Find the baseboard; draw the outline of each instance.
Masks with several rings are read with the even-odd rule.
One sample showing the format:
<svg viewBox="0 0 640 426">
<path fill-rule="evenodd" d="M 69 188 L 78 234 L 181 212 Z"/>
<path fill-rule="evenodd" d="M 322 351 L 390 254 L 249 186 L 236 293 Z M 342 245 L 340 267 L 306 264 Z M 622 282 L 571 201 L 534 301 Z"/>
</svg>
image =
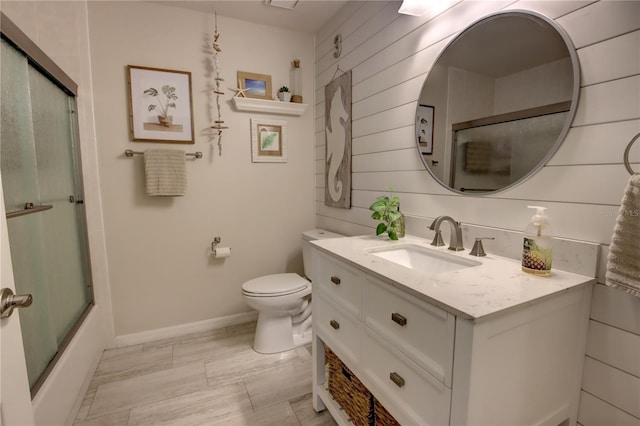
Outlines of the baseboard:
<svg viewBox="0 0 640 426">
<path fill-rule="evenodd" d="M 190 323 L 142 332 L 118 336 L 115 337 L 116 347 L 128 346 L 151 342 L 158 340 L 171 338 L 193 333 L 203 332 L 229 326 L 241 324 L 248 322 L 255 321 L 258 315 L 257 310 L 248 312 L 221 317 Z"/>
</svg>

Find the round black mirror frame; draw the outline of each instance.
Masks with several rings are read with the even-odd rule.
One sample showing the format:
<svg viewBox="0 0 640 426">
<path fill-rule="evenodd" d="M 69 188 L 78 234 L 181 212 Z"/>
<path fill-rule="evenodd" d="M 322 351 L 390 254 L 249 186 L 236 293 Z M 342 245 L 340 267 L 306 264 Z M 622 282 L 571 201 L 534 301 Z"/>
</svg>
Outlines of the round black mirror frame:
<svg viewBox="0 0 640 426">
<path fill-rule="evenodd" d="M 525 174 L 514 182 L 501 188 L 489 191 L 477 192 L 464 192 L 451 187 L 433 172 L 421 150 L 417 135 L 419 129 L 415 128 L 416 142 L 420 159 L 429 173 L 440 185 L 457 194 L 478 196 L 494 194 L 511 189 L 527 180 L 536 173 L 548 162 L 558 149 L 566 137 L 575 117 L 580 93 L 580 66 L 578 56 L 572 41 L 564 29 L 553 20 L 539 13 L 527 10 L 515 10 L 500 11 L 487 15 L 473 22 L 452 39 L 439 54 L 428 73 L 421 89 L 416 108 L 416 121 L 419 116 L 418 111 L 420 104 L 419 100 L 426 88 L 429 77 L 440 59 L 455 42 L 475 28 L 497 17 L 508 15 L 526 16 L 536 18 L 544 22 L 560 36 L 564 42 L 571 62 L 573 83 L 572 92 L 569 111 L 563 126 L 556 140 L 543 158 Z M 452 143 L 450 140 L 444 143 Z"/>
</svg>

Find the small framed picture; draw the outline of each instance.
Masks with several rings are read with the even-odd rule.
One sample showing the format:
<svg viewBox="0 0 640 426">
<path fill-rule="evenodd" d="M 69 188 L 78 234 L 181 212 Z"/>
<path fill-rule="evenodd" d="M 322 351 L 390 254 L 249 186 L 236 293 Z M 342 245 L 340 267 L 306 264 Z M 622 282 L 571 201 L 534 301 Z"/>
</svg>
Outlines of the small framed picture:
<svg viewBox="0 0 640 426">
<path fill-rule="evenodd" d="M 191 72 L 128 65 L 128 76 L 130 111 L 130 132 L 132 141 L 194 144 L 194 134 L 191 87 Z"/>
<path fill-rule="evenodd" d="M 283 121 L 267 119 L 251 119 L 252 162 L 287 162 L 287 123 Z"/>
<path fill-rule="evenodd" d="M 416 119 L 416 135 L 421 154 L 425 155 L 429 155 L 433 154 L 433 143 L 434 121 L 434 107 L 426 105 L 419 105 L 417 110 Z"/>
<path fill-rule="evenodd" d="M 239 71 L 237 73 L 239 88 L 244 90 L 244 96 L 251 98 L 273 100 L 272 93 L 271 76 L 268 75 Z"/>
</svg>

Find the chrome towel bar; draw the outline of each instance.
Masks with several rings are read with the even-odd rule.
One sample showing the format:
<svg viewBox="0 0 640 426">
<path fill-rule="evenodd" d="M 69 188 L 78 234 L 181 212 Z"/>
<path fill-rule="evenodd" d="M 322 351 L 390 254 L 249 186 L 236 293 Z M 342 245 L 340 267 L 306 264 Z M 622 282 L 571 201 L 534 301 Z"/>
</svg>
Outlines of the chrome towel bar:
<svg viewBox="0 0 640 426">
<path fill-rule="evenodd" d="M 44 211 L 53 208 L 53 205 L 35 205 L 30 202 L 25 204 L 24 209 L 15 211 L 6 212 L 6 218 L 8 219 L 21 216 Z"/>
<path fill-rule="evenodd" d="M 145 153 L 143 152 L 136 151 L 130 150 L 125 150 L 125 156 L 128 157 L 132 157 L 135 155 L 142 155 Z M 202 152 L 196 151 L 198 152 L 190 153 L 185 153 L 186 156 L 192 156 L 199 160 L 203 156 Z"/>
</svg>

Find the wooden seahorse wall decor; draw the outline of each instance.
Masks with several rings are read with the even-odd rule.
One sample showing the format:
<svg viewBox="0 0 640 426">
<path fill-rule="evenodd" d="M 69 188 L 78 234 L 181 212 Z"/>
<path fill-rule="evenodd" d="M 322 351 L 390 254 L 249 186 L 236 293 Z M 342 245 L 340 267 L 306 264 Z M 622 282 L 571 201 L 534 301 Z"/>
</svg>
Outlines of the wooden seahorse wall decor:
<svg viewBox="0 0 640 426">
<path fill-rule="evenodd" d="M 351 140 L 352 136 L 351 129 L 351 70 L 330 81 L 325 88 L 325 139 L 326 145 L 325 190 L 325 205 L 347 209 L 351 208 Z"/>
</svg>

